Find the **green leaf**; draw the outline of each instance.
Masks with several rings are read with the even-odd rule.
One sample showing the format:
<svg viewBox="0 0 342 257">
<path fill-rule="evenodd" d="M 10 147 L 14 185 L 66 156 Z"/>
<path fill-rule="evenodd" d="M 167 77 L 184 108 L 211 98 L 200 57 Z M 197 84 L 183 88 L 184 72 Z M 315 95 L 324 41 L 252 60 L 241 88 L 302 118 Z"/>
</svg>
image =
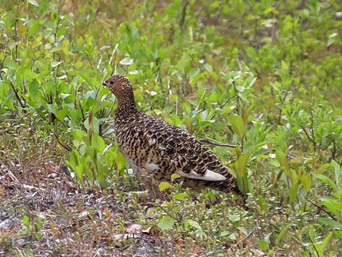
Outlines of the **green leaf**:
<svg viewBox="0 0 342 257">
<path fill-rule="evenodd" d="M 28 216 L 24 216 L 23 218 L 23 222 L 24 226 L 28 228 L 30 225 L 30 218 Z"/>
<path fill-rule="evenodd" d="M 256 202 L 257 202 L 262 211 L 267 212 L 269 208 L 268 207 L 267 203 L 265 199 L 262 195 L 259 195 L 257 198 Z"/>
<path fill-rule="evenodd" d="M 331 163 L 334 168 L 335 176 L 335 178 L 337 189 L 336 191 L 338 192 L 340 191 L 341 181 L 340 176 L 341 172 L 341 168 L 339 164 L 334 160 L 333 159 Z"/>
<path fill-rule="evenodd" d="M 282 61 L 282 65 L 281 70 L 287 72 L 289 69 L 289 65 L 284 61 Z"/>
<path fill-rule="evenodd" d="M 300 177 L 300 182 L 301 182 L 303 186 L 307 193 L 308 192 L 309 192 L 311 188 L 312 184 L 312 180 L 310 175 L 304 174 L 303 173 Z"/>
<path fill-rule="evenodd" d="M 187 197 L 189 196 L 185 193 L 179 193 L 173 196 L 174 201 L 175 200 L 177 200 L 184 201 L 186 197 Z"/>
<path fill-rule="evenodd" d="M 243 122 L 245 127 L 247 127 L 247 125 L 248 117 L 250 116 L 252 109 L 253 111 L 254 106 L 252 105 L 248 107 L 243 114 L 243 118 L 242 116 Z"/>
<path fill-rule="evenodd" d="M 240 221 L 241 219 L 240 215 L 230 215 L 229 218 L 230 221 L 234 223 Z"/>
<path fill-rule="evenodd" d="M 171 188 L 171 184 L 167 182 L 162 182 L 159 184 L 159 188 L 161 192 L 162 192 L 170 188 Z"/>
<path fill-rule="evenodd" d="M 326 169 L 330 167 L 331 164 L 330 163 L 326 163 L 326 164 L 321 165 L 316 172 L 318 174 L 322 174 Z"/>
<path fill-rule="evenodd" d="M 39 86 L 40 86 L 37 80 L 35 79 L 30 83 L 29 88 L 30 97 L 33 99 L 31 100 L 36 100 L 38 98 Z"/>
<path fill-rule="evenodd" d="M 276 245 L 278 246 L 282 241 L 284 237 L 285 236 L 292 225 L 293 224 L 287 224 L 289 225 L 285 226 L 279 234 L 276 240 Z"/>
<path fill-rule="evenodd" d="M 15 62 L 11 61 L 6 61 L 4 65 L 6 67 L 10 69 L 14 69 L 15 70 L 19 68 L 19 64 Z"/>
<path fill-rule="evenodd" d="M 225 237 L 231 233 L 228 231 L 224 231 L 220 233 L 220 237 Z"/>
<path fill-rule="evenodd" d="M 291 188 L 290 189 L 289 195 L 290 199 L 290 201 L 291 203 L 296 202 L 297 202 L 297 197 L 300 183 L 299 185 L 298 181 L 297 183 L 293 184 Z"/>
<path fill-rule="evenodd" d="M 322 224 L 330 226 L 335 229 L 340 230 L 342 230 L 342 224 L 336 221 L 329 218 L 320 218 L 319 220 Z"/>
<path fill-rule="evenodd" d="M 104 140 L 100 136 L 95 134 L 93 137 L 93 141 L 92 142 L 94 147 L 97 152 L 97 153 L 102 154 L 106 146 Z"/>
<path fill-rule="evenodd" d="M 331 179 L 324 175 L 320 174 L 314 174 L 315 177 L 321 180 L 328 185 L 336 192 L 338 192 L 338 188 L 337 187 Z"/>
<path fill-rule="evenodd" d="M 250 155 L 250 153 L 248 152 L 241 154 L 238 161 L 238 172 L 241 177 L 244 177 L 246 175 L 247 171 L 247 165 Z"/>
<path fill-rule="evenodd" d="M 116 159 L 117 168 L 118 170 L 122 170 L 124 167 L 126 163 L 126 160 L 124 156 L 121 152 L 120 150 L 117 154 Z"/>
<path fill-rule="evenodd" d="M 54 61 L 52 62 L 50 63 L 52 64 L 50 64 L 52 68 L 54 68 L 60 65 L 62 62 L 58 62 Z"/>
<path fill-rule="evenodd" d="M 342 212 L 342 203 L 339 202 L 335 200 L 328 197 L 321 197 L 320 200 L 325 207 L 329 209 L 330 213 L 331 212 L 337 217 L 339 216 L 339 212 Z"/>
<path fill-rule="evenodd" d="M 243 227 L 240 226 L 236 228 L 244 234 L 247 235 L 248 233 L 245 227 Z"/>
<path fill-rule="evenodd" d="M 208 191 L 205 195 L 206 199 L 207 199 L 211 201 L 216 201 L 216 197 L 214 193 L 212 192 L 214 191 Z"/>
<path fill-rule="evenodd" d="M 327 46 L 331 46 L 331 45 L 339 42 L 340 41 L 339 36 L 339 34 L 337 33 L 333 33 L 329 35 L 328 39 Z"/>
<path fill-rule="evenodd" d="M 243 120 L 240 116 L 235 115 L 231 115 L 229 119 L 229 121 L 232 126 L 232 128 L 235 134 L 239 136 L 242 139 L 244 137 L 245 133 L 245 128 Z"/>
<path fill-rule="evenodd" d="M 34 20 L 34 24 L 29 31 L 28 36 L 29 34 L 29 38 L 30 37 L 36 34 L 39 30 L 40 26 L 39 22 L 35 21 Z"/>
<path fill-rule="evenodd" d="M 316 245 L 316 247 L 319 253 L 319 256 L 324 256 L 324 251 L 325 251 L 327 246 L 331 239 L 333 234 L 331 231 L 326 237 L 323 242 L 323 243 Z"/>
<path fill-rule="evenodd" d="M 286 155 L 281 150 L 277 150 L 276 155 L 276 157 L 277 159 L 284 171 L 287 176 L 291 176 L 291 174 L 289 166 Z"/>
<path fill-rule="evenodd" d="M 171 175 L 171 181 L 174 182 L 174 180 L 175 180 L 181 177 L 179 174 L 178 174 L 175 173 Z"/>
<path fill-rule="evenodd" d="M 120 62 L 121 65 L 128 66 L 133 64 L 133 59 L 129 58 L 125 57 L 127 58 L 122 59 Z"/>
<path fill-rule="evenodd" d="M 177 114 L 172 114 L 171 117 L 172 122 L 174 125 L 178 127 L 182 125 L 183 123 L 179 117 L 180 116 L 175 115 Z"/>
<path fill-rule="evenodd" d="M 204 234 L 203 230 L 199 223 L 197 221 L 190 219 L 188 219 L 184 221 L 184 225 L 186 228 L 193 227 L 191 228 L 196 228 L 200 234 Z"/>
<path fill-rule="evenodd" d="M 204 65 L 205 70 L 211 73 L 212 71 L 213 73 L 213 69 L 212 65 L 211 65 L 207 63 L 205 64 Z"/>
<path fill-rule="evenodd" d="M 158 226 L 162 231 L 172 228 L 174 224 L 174 219 L 169 216 L 164 216 L 166 217 L 163 217 L 159 220 L 158 225 Z"/>
<path fill-rule="evenodd" d="M 259 240 L 258 244 L 261 250 L 264 250 L 262 251 L 267 252 L 269 247 L 269 246 L 268 242 L 267 242 L 263 240 Z"/>
</svg>

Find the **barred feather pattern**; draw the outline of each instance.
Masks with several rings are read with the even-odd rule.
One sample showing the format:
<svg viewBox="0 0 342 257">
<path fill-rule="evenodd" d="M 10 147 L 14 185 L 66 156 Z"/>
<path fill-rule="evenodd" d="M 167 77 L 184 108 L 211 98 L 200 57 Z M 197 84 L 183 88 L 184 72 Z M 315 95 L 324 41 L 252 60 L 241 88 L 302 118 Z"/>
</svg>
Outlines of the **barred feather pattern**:
<svg viewBox="0 0 342 257">
<path fill-rule="evenodd" d="M 117 141 L 120 149 L 132 167 L 138 172 L 146 170 L 149 177 L 158 182 L 171 180 L 171 176 L 175 173 L 180 175 L 184 186 L 199 190 L 210 187 L 214 189 L 228 192 L 232 192 L 242 195 L 237 185 L 236 179 L 229 168 L 224 165 L 206 146 L 184 130 L 174 126 L 154 117 L 142 113 L 137 110 L 134 98 L 133 89 L 129 80 L 125 77 L 116 75 L 108 80 L 104 83 L 115 95 L 118 100 L 118 108 L 115 114 L 115 132 Z"/>
</svg>

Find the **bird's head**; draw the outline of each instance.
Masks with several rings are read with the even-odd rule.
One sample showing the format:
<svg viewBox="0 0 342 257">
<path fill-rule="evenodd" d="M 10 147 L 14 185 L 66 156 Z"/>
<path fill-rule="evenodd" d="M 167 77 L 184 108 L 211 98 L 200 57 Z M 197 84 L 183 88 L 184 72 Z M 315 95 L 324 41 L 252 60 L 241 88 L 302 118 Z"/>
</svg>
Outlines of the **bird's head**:
<svg viewBox="0 0 342 257">
<path fill-rule="evenodd" d="M 128 97 L 131 97 L 133 93 L 133 89 L 131 84 L 129 80 L 125 77 L 118 75 L 116 75 L 106 80 L 103 84 L 104 86 L 108 87 L 110 91 L 114 94 L 119 101 L 122 100 L 123 100 Z"/>
<path fill-rule="evenodd" d="M 135 107 L 135 103 L 133 89 L 131 84 L 129 80 L 125 77 L 119 75 L 115 75 L 104 82 L 103 85 L 109 88 L 109 89 L 116 97 L 118 101 L 119 105 L 119 109 L 126 111 L 129 110 L 131 111 L 136 109 Z"/>
</svg>

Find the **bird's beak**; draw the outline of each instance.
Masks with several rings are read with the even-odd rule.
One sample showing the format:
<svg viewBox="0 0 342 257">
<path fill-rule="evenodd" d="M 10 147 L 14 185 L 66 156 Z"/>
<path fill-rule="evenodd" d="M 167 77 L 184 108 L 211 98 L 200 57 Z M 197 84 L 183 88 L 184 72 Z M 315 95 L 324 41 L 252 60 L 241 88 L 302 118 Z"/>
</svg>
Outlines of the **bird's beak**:
<svg viewBox="0 0 342 257">
<path fill-rule="evenodd" d="M 105 82 L 101 85 L 106 86 L 107 86 L 107 83 Z"/>
</svg>

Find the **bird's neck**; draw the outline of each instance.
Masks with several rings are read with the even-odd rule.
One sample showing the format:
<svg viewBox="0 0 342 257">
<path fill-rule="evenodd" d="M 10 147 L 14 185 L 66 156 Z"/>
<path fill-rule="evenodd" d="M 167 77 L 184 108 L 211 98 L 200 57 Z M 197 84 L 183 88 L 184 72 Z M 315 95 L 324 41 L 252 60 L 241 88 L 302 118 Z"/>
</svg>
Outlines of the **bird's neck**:
<svg viewBox="0 0 342 257">
<path fill-rule="evenodd" d="M 129 98 L 123 99 L 119 99 L 118 102 L 118 107 L 115 114 L 116 118 L 120 119 L 124 119 L 130 115 L 136 113 L 137 111 L 136 105 L 135 103 L 134 96 Z"/>
</svg>

